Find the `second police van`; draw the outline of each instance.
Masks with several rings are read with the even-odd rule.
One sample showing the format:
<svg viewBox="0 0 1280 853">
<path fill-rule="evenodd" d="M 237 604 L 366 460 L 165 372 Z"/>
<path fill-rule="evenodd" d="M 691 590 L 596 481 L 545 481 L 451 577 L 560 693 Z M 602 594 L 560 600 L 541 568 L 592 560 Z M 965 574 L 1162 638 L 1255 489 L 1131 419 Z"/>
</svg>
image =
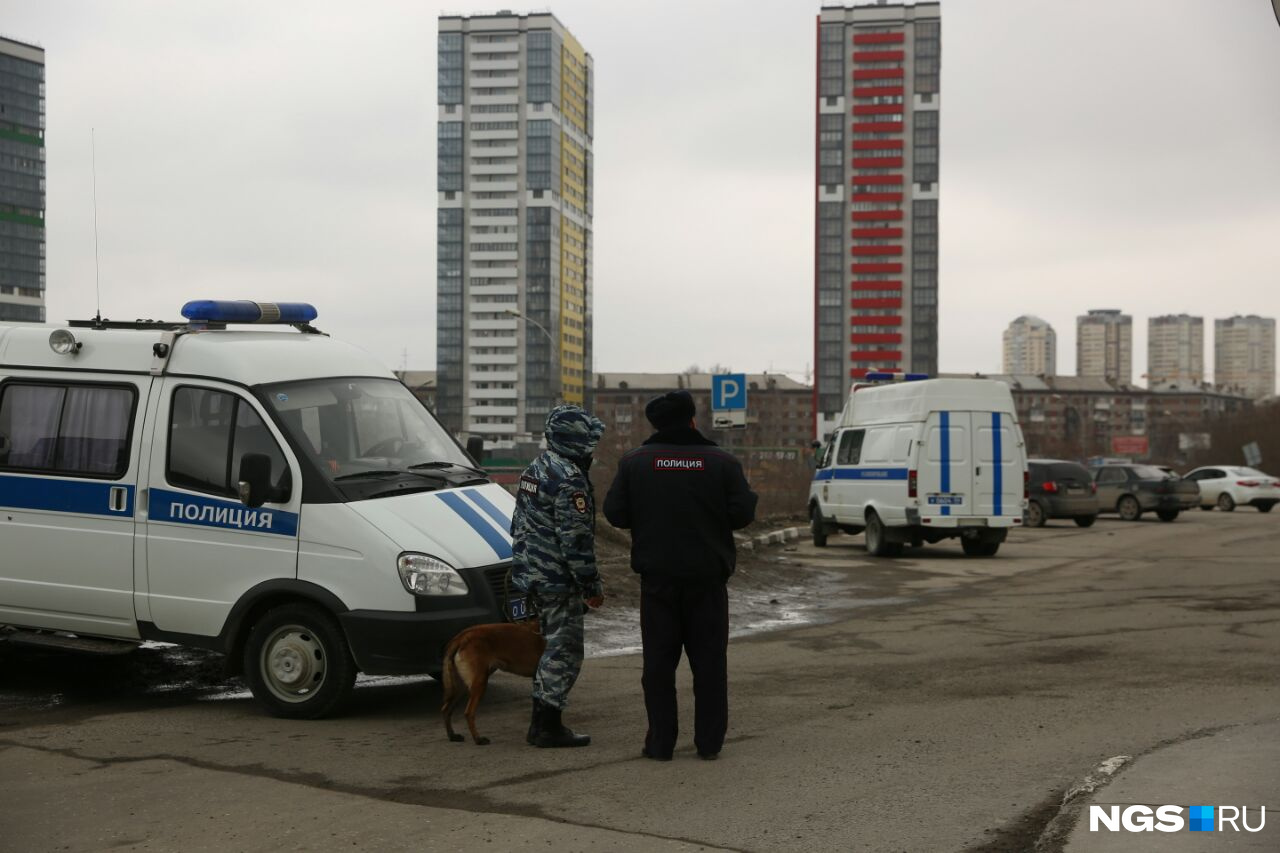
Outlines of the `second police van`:
<svg viewBox="0 0 1280 853">
<path fill-rule="evenodd" d="M 1026 453 L 1010 389 L 1002 381 L 975 379 L 916 379 L 909 375 L 907 381 L 855 386 L 820 459 L 810 490 L 809 513 L 814 544 L 823 546 L 832 532 L 864 533 L 868 552 L 876 556 L 897 556 L 904 547 L 958 537 L 967 556 L 994 556 L 1011 528 L 1022 524 L 1027 473 Z M 892 374 L 869 374 L 868 380 L 893 378 Z"/>
<path fill-rule="evenodd" d="M 241 667 L 254 696 L 279 716 L 314 718 L 334 711 L 350 693 L 357 671 L 374 674 L 438 672 L 444 643 L 468 624 L 500 621 L 523 602 L 506 600 L 504 580 L 510 564 L 512 496 L 489 478 L 396 376 L 364 351 L 321 334 L 309 324 L 317 312 L 306 304 L 203 301 L 183 306 L 188 323 L 82 321 L 65 326 L 0 326 L 0 638 L 13 643 L 95 650 L 151 639 L 218 649 Z M 277 323 L 276 329 L 233 327 L 236 322 Z"/>
</svg>

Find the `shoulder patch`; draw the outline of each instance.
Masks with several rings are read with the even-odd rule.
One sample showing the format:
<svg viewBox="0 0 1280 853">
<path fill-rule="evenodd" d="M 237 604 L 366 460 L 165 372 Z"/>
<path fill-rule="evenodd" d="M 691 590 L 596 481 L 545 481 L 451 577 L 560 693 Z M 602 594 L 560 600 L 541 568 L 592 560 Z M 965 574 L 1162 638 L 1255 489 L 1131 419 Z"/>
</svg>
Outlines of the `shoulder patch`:
<svg viewBox="0 0 1280 853">
<path fill-rule="evenodd" d="M 571 501 L 574 508 L 579 514 L 586 514 L 588 510 L 588 503 L 586 493 L 579 491 L 573 493 L 571 497 Z"/>
<path fill-rule="evenodd" d="M 520 492 L 531 495 L 537 495 L 540 487 L 539 481 L 530 477 L 522 476 L 519 483 L 519 488 Z"/>
</svg>

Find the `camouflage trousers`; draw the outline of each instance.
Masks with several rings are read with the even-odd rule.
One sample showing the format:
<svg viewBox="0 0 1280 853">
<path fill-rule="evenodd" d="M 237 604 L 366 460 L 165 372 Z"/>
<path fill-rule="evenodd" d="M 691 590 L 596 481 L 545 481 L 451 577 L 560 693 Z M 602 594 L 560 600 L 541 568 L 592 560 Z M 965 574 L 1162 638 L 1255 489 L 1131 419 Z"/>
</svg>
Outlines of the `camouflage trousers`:
<svg viewBox="0 0 1280 853">
<path fill-rule="evenodd" d="M 531 596 L 540 619 L 542 633 L 548 643 L 534 676 L 532 696 L 544 703 L 563 709 L 567 703 L 567 697 L 579 674 L 584 656 L 584 632 L 583 617 L 585 606 L 580 593 L 556 594 L 536 593 Z"/>
</svg>

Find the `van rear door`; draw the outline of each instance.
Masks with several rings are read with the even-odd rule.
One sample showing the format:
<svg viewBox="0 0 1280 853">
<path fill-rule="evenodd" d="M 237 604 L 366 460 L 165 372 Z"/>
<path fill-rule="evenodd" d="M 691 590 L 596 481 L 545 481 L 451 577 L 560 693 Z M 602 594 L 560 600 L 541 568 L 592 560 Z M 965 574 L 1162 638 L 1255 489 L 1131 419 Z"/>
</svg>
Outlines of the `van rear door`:
<svg viewBox="0 0 1280 853">
<path fill-rule="evenodd" d="M 974 515 L 973 479 L 972 428 L 971 413 L 942 411 L 929 413 L 925 429 L 924 448 L 918 464 L 918 493 L 921 516 Z"/>
<path fill-rule="evenodd" d="M 976 503 L 970 513 L 983 516 L 1022 516 L 1023 480 L 1024 461 L 1019 432 L 1010 413 L 971 413 L 973 424 L 974 491 Z"/>
</svg>

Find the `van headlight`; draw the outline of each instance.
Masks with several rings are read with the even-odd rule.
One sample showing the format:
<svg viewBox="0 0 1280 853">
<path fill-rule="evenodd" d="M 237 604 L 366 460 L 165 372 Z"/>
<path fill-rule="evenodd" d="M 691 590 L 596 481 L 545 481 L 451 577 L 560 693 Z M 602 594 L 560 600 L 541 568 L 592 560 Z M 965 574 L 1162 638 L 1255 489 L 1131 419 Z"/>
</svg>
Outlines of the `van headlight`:
<svg viewBox="0 0 1280 853">
<path fill-rule="evenodd" d="M 415 595 L 449 596 L 466 595 L 468 591 L 467 583 L 454 568 L 438 558 L 423 553 L 403 553 L 398 559 L 398 571 L 406 590 Z"/>
</svg>

